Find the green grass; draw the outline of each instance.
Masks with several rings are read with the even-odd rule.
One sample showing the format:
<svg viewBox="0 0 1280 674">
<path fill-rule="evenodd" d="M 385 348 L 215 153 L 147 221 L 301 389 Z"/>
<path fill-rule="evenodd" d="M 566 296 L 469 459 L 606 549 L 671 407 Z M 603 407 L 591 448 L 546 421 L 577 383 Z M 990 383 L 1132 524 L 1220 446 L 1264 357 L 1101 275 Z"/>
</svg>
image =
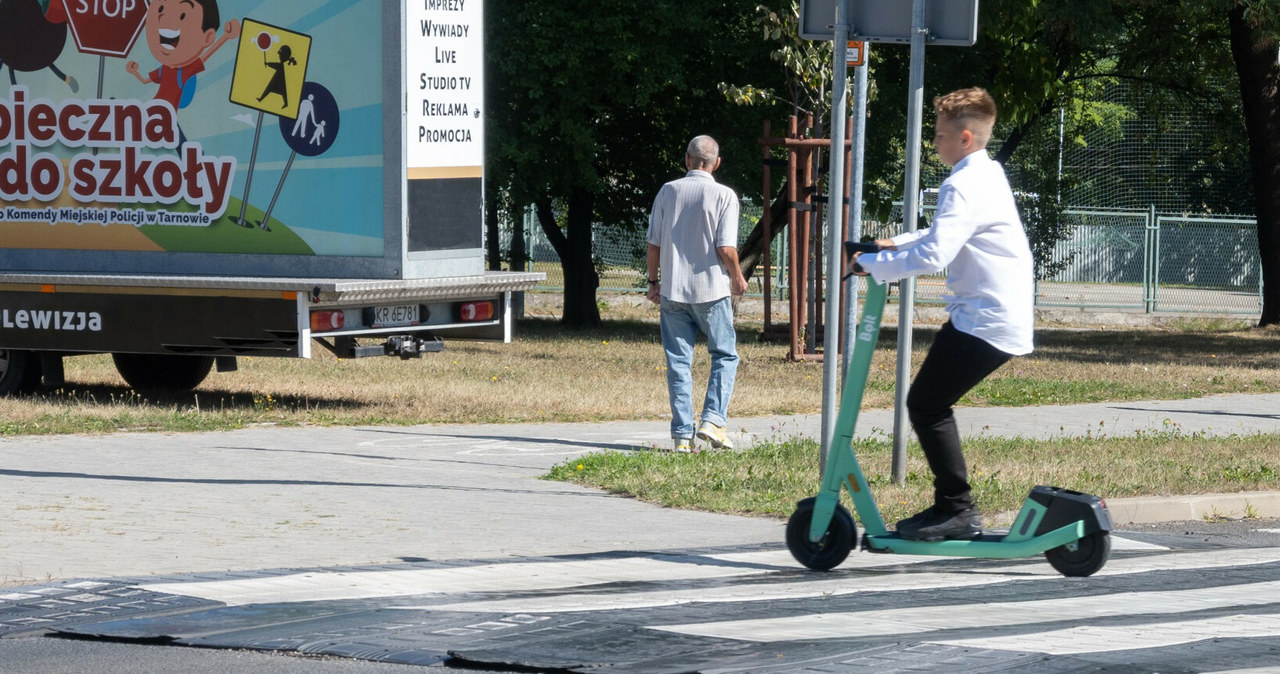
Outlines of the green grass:
<svg viewBox="0 0 1280 674">
<path fill-rule="evenodd" d="M 246 212 L 246 219 L 251 223 L 252 227 L 243 227 L 235 223 L 239 216 L 242 202 L 239 198 L 229 197 L 227 207 L 223 215 L 206 227 L 181 227 L 150 225 L 139 227 L 139 231 L 167 251 L 173 252 L 192 251 L 214 253 L 255 253 L 289 255 L 314 255 L 314 251 L 293 231 L 273 217 L 269 224 L 271 232 L 257 227 L 266 213 L 250 205 Z M 181 208 L 176 205 L 168 209 L 174 211 L 195 211 L 194 207 Z"/>
<path fill-rule="evenodd" d="M 1047 381 L 1039 378 L 1021 377 L 1014 376 L 982 382 L 972 390 L 961 404 L 971 404 L 980 400 L 984 406 L 1022 406 L 1078 404 L 1119 400 L 1137 400 L 1157 398 L 1168 394 L 1164 387 L 1143 382 L 1130 382 L 1126 383 L 1096 379 Z"/>
<path fill-rule="evenodd" d="M 1279 434 L 1215 437 L 1181 433 L 1176 430 L 1124 438 L 1066 438 L 1050 440 L 980 437 L 966 440 L 965 450 L 976 503 L 999 525 L 998 513 L 1012 514 L 1035 484 L 1058 486 L 1108 497 L 1254 491 L 1280 488 Z M 798 500 L 815 494 L 820 484 L 818 445 L 811 439 L 795 438 L 768 442 L 743 451 L 688 454 L 648 451 L 613 451 L 588 455 L 556 465 L 546 478 L 569 481 L 668 507 L 780 518 L 789 516 Z M 888 524 L 931 505 L 933 481 L 916 445 L 910 447 L 905 485 L 896 485 L 889 479 L 892 445 L 879 439 L 857 441 L 854 448 Z"/>
</svg>

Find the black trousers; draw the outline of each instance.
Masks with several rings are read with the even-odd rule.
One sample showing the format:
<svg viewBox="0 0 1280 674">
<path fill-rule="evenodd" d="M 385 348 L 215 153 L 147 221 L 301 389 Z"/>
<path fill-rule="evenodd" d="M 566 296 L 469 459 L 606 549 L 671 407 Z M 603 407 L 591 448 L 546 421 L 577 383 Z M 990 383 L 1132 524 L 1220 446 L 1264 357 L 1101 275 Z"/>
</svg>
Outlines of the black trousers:
<svg viewBox="0 0 1280 674">
<path fill-rule="evenodd" d="M 910 388 L 906 402 L 910 421 L 918 438 L 935 479 L 935 508 L 943 512 L 956 513 L 973 506 L 971 489 L 967 479 L 967 469 L 952 409 L 955 403 L 967 392 L 1010 359 L 1011 355 L 999 350 L 981 339 L 959 331 L 948 322 L 940 330 Z"/>
</svg>

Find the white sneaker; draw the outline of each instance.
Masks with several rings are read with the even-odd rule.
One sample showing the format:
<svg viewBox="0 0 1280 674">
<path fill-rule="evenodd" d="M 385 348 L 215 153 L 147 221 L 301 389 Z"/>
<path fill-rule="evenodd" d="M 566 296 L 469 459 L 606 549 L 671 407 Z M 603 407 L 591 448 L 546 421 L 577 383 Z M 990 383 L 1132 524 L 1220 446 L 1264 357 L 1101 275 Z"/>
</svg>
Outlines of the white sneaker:
<svg viewBox="0 0 1280 674">
<path fill-rule="evenodd" d="M 707 421 L 703 421 L 696 433 L 697 437 L 710 443 L 714 449 L 733 450 L 733 444 L 727 433 L 725 427 L 719 426 Z"/>
<path fill-rule="evenodd" d="M 673 451 L 679 453 L 692 453 L 695 451 L 693 445 L 692 438 L 687 438 L 675 437 L 673 440 Z"/>
</svg>

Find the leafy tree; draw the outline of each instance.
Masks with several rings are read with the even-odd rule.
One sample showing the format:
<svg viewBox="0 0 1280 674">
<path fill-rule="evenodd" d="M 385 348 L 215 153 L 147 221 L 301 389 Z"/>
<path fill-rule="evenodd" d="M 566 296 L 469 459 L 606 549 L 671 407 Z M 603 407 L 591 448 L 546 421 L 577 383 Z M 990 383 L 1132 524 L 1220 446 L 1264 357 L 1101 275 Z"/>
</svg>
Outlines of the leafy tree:
<svg viewBox="0 0 1280 674">
<path fill-rule="evenodd" d="M 1225 0 L 1169 2 L 1146 0 L 985 0 L 980 4 L 979 37 L 973 48 L 943 47 L 926 49 L 926 98 L 961 87 L 982 86 L 992 92 L 1000 109 L 1000 123 L 991 144 L 995 158 L 1005 164 L 1015 189 L 1025 196 L 1023 212 L 1042 277 L 1054 271 L 1048 260 L 1055 241 L 1071 232 L 1062 214 L 1076 181 L 1097 180 L 1088 167 L 1075 173 L 1059 171 L 1057 137 L 1061 132 L 1067 145 L 1080 142 L 1088 129 L 1109 128 L 1129 133 L 1125 119 L 1157 117 L 1161 107 L 1215 111 L 1214 129 L 1177 161 L 1185 170 L 1144 177 L 1182 200 L 1174 208 L 1197 211 L 1240 212 L 1240 190 L 1224 191 L 1221 186 L 1235 182 L 1242 170 L 1240 97 L 1271 95 L 1270 136 L 1252 134 L 1254 155 L 1280 155 L 1280 116 L 1275 112 L 1276 44 L 1267 27 L 1274 27 L 1279 0 Z M 872 51 L 873 85 L 868 127 L 865 195 L 869 217 L 888 220 L 893 202 L 902 198 L 909 50 L 903 45 L 875 45 Z M 1245 27 L 1251 32 L 1255 55 L 1267 69 L 1236 86 L 1227 36 L 1240 36 Z M 1123 109 L 1105 101 L 1106 89 L 1121 80 L 1137 83 L 1147 91 L 1146 103 L 1139 109 Z M 1265 209 L 1258 204 L 1260 239 L 1265 258 L 1269 249 L 1280 276 L 1280 232 L 1271 245 L 1263 240 Z M 924 185 L 939 183 L 948 170 L 939 163 L 926 161 Z M 744 103 L 761 98 L 757 90 L 771 91 L 767 86 L 731 88 Z M 766 36 L 794 52 L 787 64 L 805 62 L 775 32 Z M 1280 172 L 1279 156 L 1254 176 Z M 1254 194 L 1280 196 L 1280 189 L 1258 187 Z M 1272 285 L 1280 296 L 1280 278 Z M 1280 217 L 1280 202 L 1271 207 Z"/>
<path fill-rule="evenodd" d="M 718 85 L 719 91 L 734 104 L 759 109 L 762 116 L 772 110 L 783 109 L 798 118 L 811 117 L 814 123 L 813 132 L 815 137 L 827 137 L 824 129 L 830 118 L 831 102 L 830 72 L 833 52 L 831 42 L 802 39 L 799 34 L 799 3 L 795 0 L 789 0 L 776 9 L 763 5 L 757 6 L 755 23 L 770 51 L 769 56 L 777 65 L 766 80 L 756 84 L 740 85 L 725 81 Z M 763 217 L 744 240 L 739 242 L 739 256 L 744 276 L 750 280 L 758 264 L 762 262 L 765 250 L 787 227 L 788 187 L 784 179 L 772 203 L 765 205 L 771 225 L 770 241 L 764 241 Z M 827 169 L 825 153 L 819 150 L 811 155 L 813 174 L 821 181 Z M 814 237 L 820 236 L 823 228 L 817 227 L 811 232 Z M 775 148 L 775 160 L 784 153 Z"/>
<path fill-rule="evenodd" d="M 926 98 L 964 86 L 984 86 L 998 99 L 1002 121 L 994 143 L 998 158 L 1021 182 L 1016 189 L 1037 196 L 1037 207 L 1028 209 L 1029 226 L 1043 273 L 1048 273 L 1047 256 L 1054 242 L 1069 232 L 1061 217 L 1062 204 L 1041 197 L 1061 193 L 1056 153 L 1046 152 L 1041 144 L 1023 145 L 1027 137 L 1045 138 L 1050 117 L 1056 131 L 1055 111 L 1074 79 L 1094 74 L 1102 46 L 1094 41 L 1101 34 L 1122 34 L 1122 25 L 1109 9 L 1109 0 L 984 0 L 980 5 L 980 36 L 975 47 L 926 49 Z M 900 45 L 875 45 L 872 50 L 871 103 L 867 128 L 865 192 L 868 216 L 887 221 L 895 201 L 902 198 L 909 49 Z M 775 61 L 782 65 L 767 80 L 749 84 L 725 84 L 721 89 L 734 102 L 750 105 L 782 100 L 795 112 L 815 112 L 824 117 L 829 109 L 830 42 L 800 40 L 798 33 L 798 4 L 793 0 L 780 3 L 781 7 L 760 6 L 760 24 Z M 926 184 L 935 184 L 945 177 L 946 168 L 935 160 L 926 169 Z"/>
<path fill-rule="evenodd" d="M 1182 0 L 1159 2 L 1152 0 L 1112 0 L 1112 11 L 1125 28 L 1113 41 L 1110 54 L 1111 74 L 1148 85 L 1157 104 L 1167 104 L 1172 99 L 1217 115 L 1212 133 L 1197 139 L 1190 151 L 1196 158 L 1185 181 L 1176 184 L 1188 195 L 1189 209 L 1243 211 L 1250 191 L 1256 217 L 1263 278 L 1263 305 L 1259 325 L 1280 324 L 1280 97 L 1277 49 L 1280 45 L 1280 0 Z M 1205 193 L 1200 187 L 1233 182 L 1245 145 L 1251 179 L 1244 190 L 1234 188 L 1226 197 Z"/>
<path fill-rule="evenodd" d="M 682 3 L 634 3 L 621 0 L 494 0 L 487 11 L 490 78 L 490 188 L 503 191 L 514 204 L 533 204 L 539 224 L 560 257 L 565 279 L 563 324 L 587 327 L 601 322 L 595 296 L 599 281 L 593 257 L 592 236 L 595 226 L 641 227 L 661 183 L 683 174 L 683 149 L 690 137 L 707 132 L 720 140 L 727 162 L 721 180 L 741 184 L 757 169 L 755 142 L 759 125 L 725 103 L 713 86 L 737 71 L 760 66 L 762 58 L 743 48 L 751 4 L 733 0 L 688 0 Z"/>
<path fill-rule="evenodd" d="M 718 89 L 729 100 L 739 105 L 784 107 L 790 109 L 790 113 L 799 116 L 812 115 L 816 122 L 828 120 L 831 106 L 829 77 L 832 60 L 832 42 L 801 39 L 799 35 L 799 4 L 797 0 L 788 0 L 778 10 L 764 5 L 757 5 L 755 24 L 762 31 L 764 43 L 771 45 L 770 58 L 781 67 L 773 70 L 769 83 L 738 85 L 728 82 L 719 83 Z M 777 93 L 778 88 L 785 92 L 785 96 Z"/>
<path fill-rule="evenodd" d="M 1246 126 L 1248 132 L 1259 249 L 1263 274 L 1263 304 L 1259 325 L 1264 326 L 1280 323 L 1280 87 L 1280 70 L 1277 66 L 1277 49 L 1280 44 L 1280 3 L 1273 0 L 1237 0 L 1229 3 L 1227 14 L 1231 52 L 1238 76 Z"/>
</svg>

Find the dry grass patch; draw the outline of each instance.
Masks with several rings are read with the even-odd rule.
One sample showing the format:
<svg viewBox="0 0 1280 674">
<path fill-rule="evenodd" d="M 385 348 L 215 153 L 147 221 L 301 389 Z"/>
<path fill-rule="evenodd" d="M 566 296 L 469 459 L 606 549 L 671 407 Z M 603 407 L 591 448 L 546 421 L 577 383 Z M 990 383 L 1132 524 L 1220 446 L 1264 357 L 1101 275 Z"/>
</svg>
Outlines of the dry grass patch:
<svg viewBox="0 0 1280 674">
<path fill-rule="evenodd" d="M 60 391 L 0 400 L 0 433 L 95 432 L 130 429 L 200 430 L 257 423 L 382 424 L 559 421 L 660 418 L 668 413 L 664 363 L 656 324 L 614 321 L 594 331 L 567 331 L 551 320 L 534 320 L 521 323 L 521 334 L 512 345 L 449 341 L 444 352 L 409 361 L 387 358 L 341 360 L 319 350 L 312 360 L 242 358 L 235 373 L 214 373 L 193 394 L 146 398 L 129 391 L 107 356 L 86 356 L 66 359 L 67 386 Z M 744 329 L 740 352 L 739 387 L 732 406 L 736 415 L 788 414 L 815 410 L 820 403 L 821 365 L 785 362 L 777 345 L 761 344 Z M 695 376 L 705 381 L 709 365 L 704 351 L 695 366 Z"/>
<path fill-rule="evenodd" d="M 63 390 L 0 400 L 0 434 L 223 429 L 261 423 L 292 424 L 393 424 L 664 419 L 668 414 L 664 365 L 654 307 L 638 305 L 627 310 L 649 320 L 609 320 L 602 328 L 572 332 L 548 317 L 522 321 L 514 344 L 448 342 L 444 352 L 409 361 L 387 358 L 342 361 L 318 349 L 313 360 L 242 358 L 238 372 L 214 374 L 193 394 L 144 399 L 127 388 L 106 355 L 66 359 L 68 385 Z M 1030 357 L 1014 359 L 961 402 L 967 405 L 1019 405 L 1186 398 L 1217 393 L 1280 391 L 1280 351 L 1275 330 L 1225 329 L 1042 330 L 1037 336 L 1038 351 Z M 785 345 L 758 341 L 759 323 L 739 321 L 740 368 L 730 413 L 736 417 L 819 412 L 821 403 L 822 364 L 787 362 Z M 875 409 L 892 406 L 895 329 L 883 330 L 881 346 L 874 359 L 865 404 Z M 936 329 L 922 326 L 916 330 L 914 364 L 919 365 Z M 699 349 L 695 364 L 695 382 L 704 382 L 709 366 L 705 350 Z"/>
</svg>

